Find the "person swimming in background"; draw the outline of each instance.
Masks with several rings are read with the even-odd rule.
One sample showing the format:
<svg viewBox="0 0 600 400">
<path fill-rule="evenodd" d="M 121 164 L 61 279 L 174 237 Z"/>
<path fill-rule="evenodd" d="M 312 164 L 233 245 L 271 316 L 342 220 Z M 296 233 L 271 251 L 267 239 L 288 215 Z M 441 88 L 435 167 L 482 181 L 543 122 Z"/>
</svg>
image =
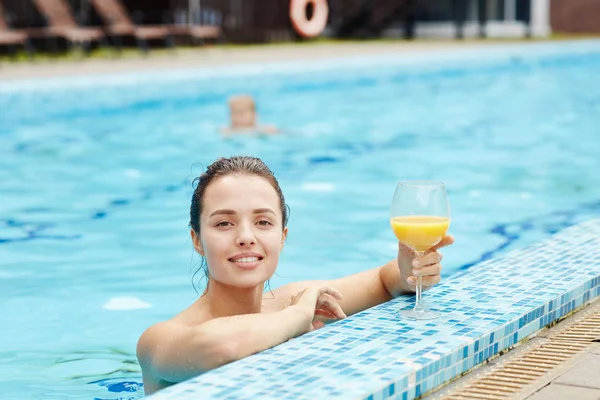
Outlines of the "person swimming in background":
<svg viewBox="0 0 600 400">
<path fill-rule="evenodd" d="M 316 280 L 291 283 L 265 293 L 265 284 L 274 274 L 287 237 L 288 208 L 277 180 L 271 171 L 260 159 L 252 157 L 218 158 L 198 179 L 190 205 L 190 233 L 194 249 L 202 256 L 207 285 L 203 294 L 187 308 L 169 320 L 154 324 L 142 334 L 137 344 L 137 356 L 142 370 L 144 390 L 148 394 L 234 361 L 275 346 L 295 337 L 322 327 L 327 323 L 341 319 L 414 290 L 415 275 L 421 275 L 424 288 L 440 282 L 441 255 L 437 250 L 453 243 L 454 239 L 448 236 L 417 260 L 413 251 L 400 244 L 396 257 L 382 266 L 333 280 Z"/>
<path fill-rule="evenodd" d="M 274 134 L 278 133 L 277 127 L 270 125 L 258 125 L 257 120 L 256 105 L 254 99 L 248 95 L 237 95 L 229 98 L 230 120 L 230 126 L 222 129 L 223 134 L 227 136 L 230 135 L 244 133 L 251 133 Z"/>
</svg>

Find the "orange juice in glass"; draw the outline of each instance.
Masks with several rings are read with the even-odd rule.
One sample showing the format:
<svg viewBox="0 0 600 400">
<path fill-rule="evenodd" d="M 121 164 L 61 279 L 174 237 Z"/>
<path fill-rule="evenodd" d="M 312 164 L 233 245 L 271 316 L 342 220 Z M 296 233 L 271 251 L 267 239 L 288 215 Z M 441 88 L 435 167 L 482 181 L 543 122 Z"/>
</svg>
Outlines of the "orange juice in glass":
<svg viewBox="0 0 600 400">
<path fill-rule="evenodd" d="M 411 215 L 409 216 L 400 216 L 391 218 L 391 227 L 398 240 L 408 247 L 417 252 L 424 252 L 439 243 L 446 234 L 450 223 L 450 219 L 446 217 L 432 216 Z"/>
<path fill-rule="evenodd" d="M 435 181 L 401 181 L 397 185 L 391 207 L 390 218 L 390 224 L 393 231 L 399 241 L 415 252 L 415 258 L 421 257 L 425 252 L 439 243 L 445 236 L 450 224 L 449 206 L 446 191 L 443 183 Z M 416 296 L 415 307 L 411 310 L 401 310 L 400 315 L 412 319 L 433 319 L 439 317 L 438 313 L 427 308 L 422 301 L 422 277 L 418 275 L 416 285 Z"/>
</svg>

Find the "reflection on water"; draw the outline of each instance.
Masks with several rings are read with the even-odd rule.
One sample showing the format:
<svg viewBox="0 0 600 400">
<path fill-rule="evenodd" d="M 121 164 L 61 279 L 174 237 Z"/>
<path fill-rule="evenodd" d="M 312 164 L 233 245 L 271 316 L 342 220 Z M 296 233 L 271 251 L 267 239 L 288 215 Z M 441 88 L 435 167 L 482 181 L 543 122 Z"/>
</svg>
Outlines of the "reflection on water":
<svg viewBox="0 0 600 400">
<path fill-rule="evenodd" d="M 141 372 L 135 354 L 119 349 L 107 349 L 102 351 L 80 351 L 72 352 L 55 360 L 55 374 L 58 366 L 63 379 L 74 381 L 79 385 L 84 382 L 88 385 L 88 391 L 95 400 L 131 400 L 143 397 L 143 386 Z"/>
<path fill-rule="evenodd" d="M 132 400 L 141 398 L 144 394 L 143 389 L 143 385 L 141 381 L 141 375 L 138 380 L 119 378 L 107 378 L 89 382 L 90 385 L 98 385 L 106 389 L 109 393 L 100 395 L 103 397 L 94 397 L 94 400 Z"/>
</svg>

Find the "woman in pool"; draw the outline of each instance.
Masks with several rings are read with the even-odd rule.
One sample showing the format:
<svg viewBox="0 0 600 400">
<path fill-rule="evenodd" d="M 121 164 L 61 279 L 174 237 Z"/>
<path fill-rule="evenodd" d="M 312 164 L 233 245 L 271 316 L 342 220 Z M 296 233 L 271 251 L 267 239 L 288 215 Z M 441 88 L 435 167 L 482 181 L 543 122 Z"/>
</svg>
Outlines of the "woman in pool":
<svg viewBox="0 0 600 400">
<path fill-rule="evenodd" d="M 265 294 L 264 286 L 274 273 L 287 236 L 287 211 L 283 194 L 274 175 L 261 160 L 251 157 L 220 158 L 199 178 L 191 201 L 190 214 L 191 236 L 195 250 L 204 258 L 208 281 L 206 291 L 192 305 L 168 321 L 157 323 L 144 332 L 138 342 L 137 357 L 142 368 L 145 393 L 149 394 L 174 383 L 183 381 L 207 371 L 277 345 L 302 334 L 323 327 L 326 322 L 338 320 L 413 290 L 414 275 L 423 275 L 423 286 L 431 286 L 440 282 L 441 256 L 436 250 L 453 243 L 453 238 L 449 236 L 417 261 L 412 251 L 400 244 L 397 257 L 382 266 L 346 277 L 328 281 L 307 281 L 288 284 Z"/>
</svg>

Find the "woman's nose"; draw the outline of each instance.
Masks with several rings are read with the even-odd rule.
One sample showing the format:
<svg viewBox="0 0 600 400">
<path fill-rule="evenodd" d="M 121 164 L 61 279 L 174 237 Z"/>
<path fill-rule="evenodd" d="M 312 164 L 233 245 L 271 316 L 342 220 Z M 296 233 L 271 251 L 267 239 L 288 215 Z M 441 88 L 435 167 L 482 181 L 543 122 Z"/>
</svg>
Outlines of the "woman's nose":
<svg viewBox="0 0 600 400">
<path fill-rule="evenodd" d="M 236 243 L 239 246 L 245 246 L 254 245 L 256 242 L 254 235 L 251 228 L 247 226 L 241 226 L 240 231 L 237 238 Z"/>
</svg>

